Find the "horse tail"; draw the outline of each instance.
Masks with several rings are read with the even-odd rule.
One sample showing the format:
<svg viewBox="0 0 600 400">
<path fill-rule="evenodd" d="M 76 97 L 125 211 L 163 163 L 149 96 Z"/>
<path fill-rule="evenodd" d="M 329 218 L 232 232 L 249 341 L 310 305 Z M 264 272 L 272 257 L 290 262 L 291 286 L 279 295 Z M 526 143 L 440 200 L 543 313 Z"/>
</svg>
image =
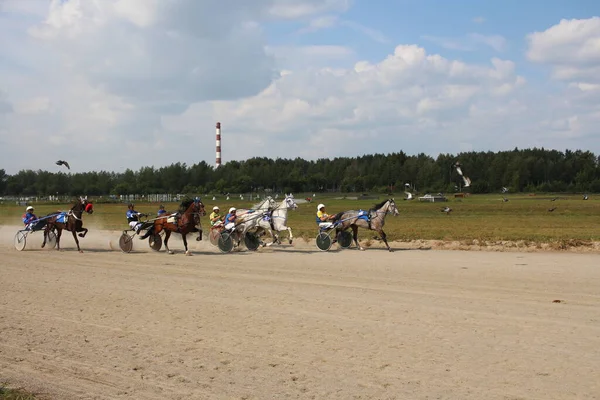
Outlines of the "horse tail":
<svg viewBox="0 0 600 400">
<path fill-rule="evenodd" d="M 155 230 L 155 226 L 153 225 L 152 225 L 143 236 L 140 237 L 141 240 L 148 238 L 149 236 L 154 234 Z"/>
</svg>

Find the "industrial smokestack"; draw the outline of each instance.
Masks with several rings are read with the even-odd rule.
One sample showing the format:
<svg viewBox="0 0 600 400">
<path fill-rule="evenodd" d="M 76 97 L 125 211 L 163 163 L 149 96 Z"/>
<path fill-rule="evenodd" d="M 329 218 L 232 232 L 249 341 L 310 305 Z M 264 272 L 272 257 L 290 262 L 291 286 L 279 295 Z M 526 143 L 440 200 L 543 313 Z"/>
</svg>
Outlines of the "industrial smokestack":
<svg viewBox="0 0 600 400">
<path fill-rule="evenodd" d="M 215 167 L 217 168 L 221 166 L 221 126 L 220 122 L 217 122 L 216 125 L 216 163 Z"/>
</svg>

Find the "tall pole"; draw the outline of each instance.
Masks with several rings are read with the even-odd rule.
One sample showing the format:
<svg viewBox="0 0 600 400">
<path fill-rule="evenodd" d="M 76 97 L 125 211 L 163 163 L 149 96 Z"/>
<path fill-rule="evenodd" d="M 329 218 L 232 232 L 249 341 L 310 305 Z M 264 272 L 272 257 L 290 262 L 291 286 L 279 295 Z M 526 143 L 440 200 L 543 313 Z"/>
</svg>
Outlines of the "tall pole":
<svg viewBox="0 0 600 400">
<path fill-rule="evenodd" d="M 217 168 L 221 166 L 221 126 L 220 122 L 216 122 L 216 163 L 215 168 Z"/>
</svg>

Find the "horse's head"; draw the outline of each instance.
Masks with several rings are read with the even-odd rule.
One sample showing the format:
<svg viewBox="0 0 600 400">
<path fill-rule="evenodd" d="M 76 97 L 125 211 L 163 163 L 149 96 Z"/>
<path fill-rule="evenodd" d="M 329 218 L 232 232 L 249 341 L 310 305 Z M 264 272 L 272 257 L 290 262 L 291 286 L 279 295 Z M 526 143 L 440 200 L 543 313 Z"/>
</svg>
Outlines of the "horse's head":
<svg viewBox="0 0 600 400">
<path fill-rule="evenodd" d="M 285 208 L 294 210 L 298 208 L 298 206 L 294 199 L 293 195 L 290 193 L 288 196 L 287 194 L 284 200 Z"/>
<path fill-rule="evenodd" d="M 74 213 L 81 213 L 81 215 L 84 211 L 88 213 L 88 214 L 92 214 L 94 210 L 93 209 L 93 204 L 87 199 L 87 195 L 85 198 L 81 196 L 79 198 L 71 209 Z"/>
<path fill-rule="evenodd" d="M 389 199 L 388 202 L 388 208 L 387 212 L 391 213 L 394 217 L 395 216 L 399 215 L 399 210 L 398 210 L 396 205 L 394 199 Z"/>
<path fill-rule="evenodd" d="M 201 216 L 205 216 L 206 214 L 205 206 L 199 197 L 195 197 L 193 205 L 194 205 L 194 212 Z"/>
</svg>

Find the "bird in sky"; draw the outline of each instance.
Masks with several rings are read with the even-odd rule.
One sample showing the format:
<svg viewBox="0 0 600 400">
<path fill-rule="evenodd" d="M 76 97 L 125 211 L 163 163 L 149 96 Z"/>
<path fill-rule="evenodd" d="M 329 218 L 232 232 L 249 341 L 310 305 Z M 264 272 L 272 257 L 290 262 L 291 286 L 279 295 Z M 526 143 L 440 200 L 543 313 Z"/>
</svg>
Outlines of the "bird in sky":
<svg viewBox="0 0 600 400">
<path fill-rule="evenodd" d="M 66 166 L 70 171 L 70 167 L 67 161 L 62 160 L 58 160 L 57 162 L 56 160 L 56 165 L 60 165 L 59 166 L 63 165 Z"/>
</svg>

